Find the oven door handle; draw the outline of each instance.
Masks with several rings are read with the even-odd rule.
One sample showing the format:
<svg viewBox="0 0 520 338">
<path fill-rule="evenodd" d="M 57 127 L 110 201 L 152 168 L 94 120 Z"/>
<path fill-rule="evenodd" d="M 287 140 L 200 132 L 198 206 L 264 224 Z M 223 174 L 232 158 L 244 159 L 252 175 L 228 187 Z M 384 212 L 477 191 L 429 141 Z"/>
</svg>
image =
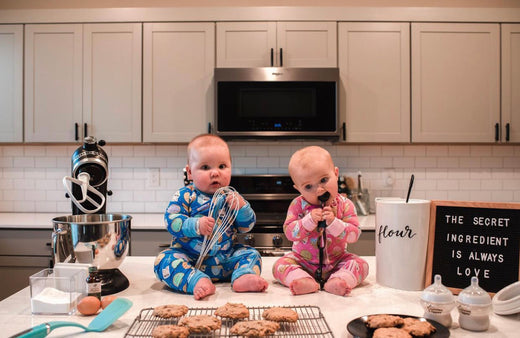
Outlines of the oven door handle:
<svg viewBox="0 0 520 338">
<path fill-rule="evenodd" d="M 243 194 L 242 196 L 247 200 L 291 200 L 297 197 L 299 195 L 297 194 L 272 194 L 268 193 L 266 194 Z"/>
</svg>

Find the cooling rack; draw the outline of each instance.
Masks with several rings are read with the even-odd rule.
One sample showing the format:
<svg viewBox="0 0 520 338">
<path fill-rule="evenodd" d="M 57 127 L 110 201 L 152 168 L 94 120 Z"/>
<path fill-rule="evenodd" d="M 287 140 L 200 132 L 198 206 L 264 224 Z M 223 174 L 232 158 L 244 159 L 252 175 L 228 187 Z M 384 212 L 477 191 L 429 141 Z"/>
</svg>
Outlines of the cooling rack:
<svg viewBox="0 0 520 338">
<path fill-rule="evenodd" d="M 270 337 L 334 337 L 319 307 L 315 306 L 284 306 L 297 312 L 299 319 L 294 323 L 280 323 L 280 329 Z M 129 329 L 126 333 L 124 337 L 152 337 L 152 332 L 154 328 L 160 325 L 177 324 L 180 318 L 161 319 L 153 315 L 153 308 L 146 308 L 141 310 Z M 238 337 L 230 333 L 231 327 L 240 320 L 233 319 L 221 318 L 222 322 L 221 328 L 208 334 L 190 334 L 190 337 Z M 200 308 L 189 308 L 188 313 L 184 316 L 207 315 L 213 315 L 217 307 L 202 307 Z M 248 307 L 250 313 L 249 320 L 261 320 L 263 311 L 275 306 L 264 306 L 262 307 Z"/>
</svg>

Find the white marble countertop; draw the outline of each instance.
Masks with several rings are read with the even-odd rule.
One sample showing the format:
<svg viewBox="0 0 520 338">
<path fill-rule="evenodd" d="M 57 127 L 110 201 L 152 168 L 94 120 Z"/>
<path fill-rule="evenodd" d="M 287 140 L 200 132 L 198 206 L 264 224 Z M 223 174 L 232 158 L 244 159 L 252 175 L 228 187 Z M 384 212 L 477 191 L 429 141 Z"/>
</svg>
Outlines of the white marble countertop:
<svg viewBox="0 0 520 338">
<path fill-rule="evenodd" d="M 55 217 L 67 215 L 65 214 L 51 213 L 0 213 L 0 229 L 14 228 L 25 229 L 52 229 L 52 219 Z M 163 221 L 164 214 L 158 213 L 128 213 L 132 216 L 131 229 L 136 230 L 163 230 L 165 229 Z M 361 230 L 375 230 L 375 215 L 370 215 L 368 216 L 359 216 Z"/>
<path fill-rule="evenodd" d="M 345 326 L 352 320 L 367 314 L 388 313 L 422 316 L 423 310 L 419 303 L 420 291 L 412 292 L 397 290 L 378 285 L 375 281 L 375 256 L 363 257 L 369 262 L 371 271 L 364 284 L 354 289 L 349 297 L 340 297 L 321 291 L 310 295 L 292 296 L 287 288 L 274 282 L 271 271 L 275 257 L 264 257 L 262 276 L 270 283 L 266 293 L 236 293 L 231 290 L 229 283 L 217 284 L 217 293 L 201 301 L 195 301 L 191 295 L 183 295 L 170 291 L 155 279 L 153 272 L 154 257 L 132 257 L 128 256 L 119 268 L 130 280 L 130 287 L 116 295 L 130 299 L 133 303 L 133 307 L 103 333 L 103 337 L 123 337 L 141 310 L 145 308 L 166 304 L 184 304 L 190 307 L 216 307 L 229 302 L 240 302 L 248 306 L 282 306 L 311 305 L 319 307 L 335 337 L 350 337 Z M 29 288 L 26 288 L 0 302 L 0 328 L 1 336 L 9 336 L 28 328 L 49 321 L 62 320 L 71 321 L 87 325 L 93 318 L 79 315 L 63 316 L 31 315 Z M 457 324 L 458 316 L 457 309 L 452 312 L 454 324 L 450 331 L 452 337 L 517 337 L 520 320 L 520 314 L 506 316 L 490 315 L 491 326 L 487 332 L 473 332 L 462 329 Z M 100 337 L 100 333 L 84 333 L 73 327 L 63 327 L 51 332 L 50 337 Z"/>
</svg>

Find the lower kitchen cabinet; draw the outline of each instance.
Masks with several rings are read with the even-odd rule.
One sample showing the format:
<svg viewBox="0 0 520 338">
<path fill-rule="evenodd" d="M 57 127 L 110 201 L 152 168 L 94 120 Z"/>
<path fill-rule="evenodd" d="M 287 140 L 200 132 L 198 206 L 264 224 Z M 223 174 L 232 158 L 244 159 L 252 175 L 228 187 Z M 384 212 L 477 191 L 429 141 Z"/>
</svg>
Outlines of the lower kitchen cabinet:
<svg viewBox="0 0 520 338">
<path fill-rule="evenodd" d="M 375 256 L 375 230 L 364 230 L 361 235 L 357 242 L 349 244 L 347 248 L 348 252 L 353 253 L 359 256 Z"/>
<path fill-rule="evenodd" d="M 172 236 L 165 230 L 131 230 L 131 238 L 130 255 L 135 256 L 156 256 L 160 252 L 170 246 Z"/>
<path fill-rule="evenodd" d="M 51 235 L 52 231 L 48 229 L 44 230 L 28 229 L 0 229 L 0 300 L 5 298 L 29 285 L 29 276 L 39 271 L 53 266 L 51 243 Z"/>
</svg>

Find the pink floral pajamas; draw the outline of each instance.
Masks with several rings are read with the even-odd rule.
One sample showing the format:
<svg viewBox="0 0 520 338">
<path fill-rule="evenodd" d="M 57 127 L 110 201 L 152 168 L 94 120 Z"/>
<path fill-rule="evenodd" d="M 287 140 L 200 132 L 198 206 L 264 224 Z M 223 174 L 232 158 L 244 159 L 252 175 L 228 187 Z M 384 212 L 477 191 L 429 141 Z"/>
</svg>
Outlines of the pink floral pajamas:
<svg viewBox="0 0 520 338">
<path fill-rule="evenodd" d="M 361 234 L 358 220 L 353 203 L 339 194 L 330 205 L 336 212 L 336 219 L 325 228 L 326 240 L 323 261 L 323 277 L 325 281 L 331 278 L 340 278 L 346 281 L 349 287 L 353 288 L 361 283 L 368 274 L 368 263 L 356 255 L 347 251 L 347 244 L 356 242 Z M 288 213 L 284 226 L 284 232 L 288 239 L 293 242 L 292 251 L 288 253 L 276 261 L 273 267 L 273 275 L 280 283 L 289 287 L 293 280 L 310 277 L 314 278 L 315 272 L 319 265 L 319 255 L 318 242 L 320 234 L 310 215 L 310 211 L 318 206 L 310 204 L 300 196 L 292 201 L 288 209 Z"/>
</svg>

